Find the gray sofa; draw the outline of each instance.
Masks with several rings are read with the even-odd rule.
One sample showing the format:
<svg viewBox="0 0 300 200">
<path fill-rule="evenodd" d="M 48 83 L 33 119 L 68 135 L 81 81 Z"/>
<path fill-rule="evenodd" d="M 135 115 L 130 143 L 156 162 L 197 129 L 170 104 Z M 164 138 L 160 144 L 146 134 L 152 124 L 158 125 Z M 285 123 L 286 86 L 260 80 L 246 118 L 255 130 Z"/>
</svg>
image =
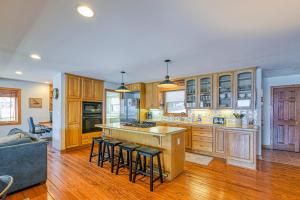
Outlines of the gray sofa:
<svg viewBox="0 0 300 200">
<path fill-rule="evenodd" d="M 46 182 L 47 178 L 47 141 L 43 140 L 35 139 L 31 138 L 27 138 L 22 142 L 17 142 L 0 146 L 0 175 L 9 175 L 14 178 L 14 182 L 12 186 L 8 192 L 11 193 L 28 187 L 37 184 Z"/>
</svg>

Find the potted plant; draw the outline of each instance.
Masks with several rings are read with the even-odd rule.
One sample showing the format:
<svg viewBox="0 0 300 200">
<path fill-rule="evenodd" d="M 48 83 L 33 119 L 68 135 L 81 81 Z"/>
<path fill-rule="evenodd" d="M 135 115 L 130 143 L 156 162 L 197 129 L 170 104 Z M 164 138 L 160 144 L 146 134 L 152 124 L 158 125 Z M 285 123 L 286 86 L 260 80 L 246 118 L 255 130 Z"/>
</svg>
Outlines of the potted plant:
<svg viewBox="0 0 300 200">
<path fill-rule="evenodd" d="M 242 120 L 245 115 L 246 114 L 233 113 L 233 115 L 235 118 L 235 124 L 239 126 L 243 125 L 242 124 Z"/>
</svg>

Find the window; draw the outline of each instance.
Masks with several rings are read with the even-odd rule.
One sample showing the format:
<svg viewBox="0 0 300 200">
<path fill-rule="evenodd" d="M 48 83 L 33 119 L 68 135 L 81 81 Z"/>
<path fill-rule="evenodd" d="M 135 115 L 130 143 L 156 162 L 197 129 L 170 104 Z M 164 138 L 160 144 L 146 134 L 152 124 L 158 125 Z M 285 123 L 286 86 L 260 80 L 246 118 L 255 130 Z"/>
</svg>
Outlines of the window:
<svg viewBox="0 0 300 200">
<path fill-rule="evenodd" d="M 5 125 L 20 124 L 21 122 L 21 90 L 19 89 L 5 88 L 0 88 L 0 125 Z"/>
<path fill-rule="evenodd" d="M 120 98 L 120 93 L 111 91 L 106 91 L 106 122 L 109 123 L 120 122 L 120 102 L 121 96 Z"/>
<path fill-rule="evenodd" d="M 184 103 L 185 95 L 185 91 L 183 90 L 179 90 L 175 91 L 169 91 L 165 92 L 165 112 L 169 114 L 179 114 L 186 113 L 185 102 Z"/>
</svg>

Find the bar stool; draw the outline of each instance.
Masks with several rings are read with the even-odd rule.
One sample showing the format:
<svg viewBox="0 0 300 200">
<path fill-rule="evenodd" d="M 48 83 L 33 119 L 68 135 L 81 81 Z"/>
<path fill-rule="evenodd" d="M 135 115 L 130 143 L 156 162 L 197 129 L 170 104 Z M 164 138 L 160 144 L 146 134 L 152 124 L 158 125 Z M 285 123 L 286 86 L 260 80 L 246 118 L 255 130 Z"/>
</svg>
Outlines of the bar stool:
<svg viewBox="0 0 300 200">
<path fill-rule="evenodd" d="M 119 154 L 118 158 L 116 171 L 116 175 L 118 175 L 119 169 L 121 164 L 121 167 L 126 167 L 126 165 L 129 169 L 129 180 L 131 183 L 132 179 L 132 155 L 133 151 L 135 151 L 139 146 L 139 145 L 131 143 L 124 143 L 119 145 Z M 127 154 L 127 162 L 125 165 L 123 154 L 123 150 L 125 150 Z"/>
<path fill-rule="evenodd" d="M 103 148 L 101 158 L 102 158 L 100 162 L 100 167 L 103 167 L 103 162 L 109 161 L 111 164 L 111 173 L 113 173 L 114 169 L 115 150 L 115 146 L 116 147 L 122 143 L 123 142 L 112 138 L 108 138 L 103 140 Z M 106 158 L 105 156 L 106 152 L 108 155 Z M 107 149 L 107 152 L 106 151 Z"/>
<path fill-rule="evenodd" d="M 136 177 L 137 174 L 141 174 L 145 176 L 150 176 L 150 190 L 152 193 L 153 189 L 153 182 L 157 180 L 158 179 L 160 179 L 160 182 L 163 183 L 163 177 L 160 158 L 161 151 L 156 149 L 144 146 L 136 149 L 137 153 L 136 158 L 134 171 L 133 178 L 133 183 L 135 183 Z M 153 159 L 156 155 L 157 157 L 157 161 L 158 165 L 159 175 L 157 178 L 154 178 L 153 174 L 153 170 L 154 166 Z M 150 173 L 147 173 L 146 170 L 146 165 L 145 167 L 146 160 L 145 160 L 148 156 L 150 159 Z M 141 155 L 145 156 L 144 157 L 144 168 L 142 169 L 141 170 L 142 166 Z M 140 169 L 138 169 L 138 167 L 140 164 Z"/>
<path fill-rule="evenodd" d="M 97 163 L 99 167 L 101 158 L 102 153 L 102 149 L 103 139 L 102 137 L 93 137 L 92 140 L 92 144 L 89 158 L 89 162 L 91 162 L 92 158 L 93 157 L 98 156 L 98 161 Z M 99 146 L 98 153 L 94 153 L 94 147 L 95 143 L 98 143 Z"/>
</svg>

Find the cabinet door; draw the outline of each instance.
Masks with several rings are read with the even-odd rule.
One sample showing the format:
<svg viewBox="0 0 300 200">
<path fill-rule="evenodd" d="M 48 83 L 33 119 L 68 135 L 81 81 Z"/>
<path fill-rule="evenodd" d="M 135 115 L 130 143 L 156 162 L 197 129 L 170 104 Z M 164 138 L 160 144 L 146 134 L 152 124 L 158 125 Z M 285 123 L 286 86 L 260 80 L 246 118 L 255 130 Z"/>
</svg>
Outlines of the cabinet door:
<svg viewBox="0 0 300 200">
<path fill-rule="evenodd" d="M 89 100 L 93 99 L 93 80 L 91 79 L 83 78 L 82 81 L 82 98 L 85 99 Z"/>
<path fill-rule="evenodd" d="M 177 126 L 182 128 L 186 128 L 185 137 L 185 148 L 187 149 L 191 149 L 192 147 L 192 128 L 193 127 L 180 124 L 177 124 Z"/>
<path fill-rule="evenodd" d="M 255 155 L 256 157 L 255 148 L 255 133 L 251 132 L 243 131 L 226 131 L 226 148 L 227 146 L 226 153 L 226 158 L 229 163 L 238 163 L 243 166 L 247 166 L 248 164 L 255 163 Z"/>
<path fill-rule="evenodd" d="M 67 148 L 76 146 L 80 145 L 80 135 L 81 129 L 80 125 L 81 117 L 81 104 L 79 100 L 68 100 L 67 104 L 66 121 L 66 146 Z"/>
<path fill-rule="evenodd" d="M 206 126 L 193 126 L 192 129 L 192 150 L 193 150 L 212 153 L 213 151 L 213 131 L 212 127 Z"/>
<path fill-rule="evenodd" d="M 197 107 L 206 109 L 208 108 L 212 108 L 213 100 L 213 82 L 212 75 L 208 76 L 205 76 L 199 77 L 198 82 L 198 98 L 199 106 Z"/>
<path fill-rule="evenodd" d="M 153 100 L 152 102 L 153 98 L 153 95 L 152 97 L 153 91 L 153 87 L 152 83 L 147 83 L 146 85 L 145 83 L 146 92 L 145 97 L 146 95 L 146 103 L 145 101 L 146 106 L 145 104 L 146 109 L 151 109 L 153 105 Z"/>
<path fill-rule="evenodd" d="M 255 91 L 255 72 L 254 68 L 249 70 L 239 71 L 235 73 L 235 107 L 237 108 L 241 108 L 245 109 L 254 107 Z"/>
<path fill-rule="evenodd" d="M 185 99 L 186 108 L 196 108 L 197 106 L 197 79 L 195 78 L 190 78 L 192 79 L 187 79 L 185 82 L 185 89 L 186 87 L 185 96 L 186 94 Z"/>
<path fill-rule="evenodd" d="M 215 135 L 214 142 L 215 140 L 214 149 L 215 153 L 220 154 L 223 156 L 225 155 L 225 134 L 224 129 L 216 128 L 215 129 Z"/>
<path fill-rule="evenodd" d="M 158 84 L 160 83 L 156 82 L 152 84 L 152 95 L 153 101 L 152 99 L 153 104 L 153 108 L 157 108 L 156 109 L 160 108 L 160 91 L 158 87 Z"/>
<path fill-rule="evenodd" d="M 103 100 L 103 81 L 97 80 L 93 80 L 94 96 L 94 100 L 101 101 Z"/>
<path fill-rule="evenodd" d="M 233 80 L 233 75 L 231 72 L 229 73 L 218 74 L 217 79 L 217 89 L 216 87 L 217 93 L 217 107 L 220 108 L 232 108 L 233 106 L 233 83 L 232 78 Z"/>
<path fill-rule="evenodd" d="M 66 75 L 67 83 L 67 98 L 80 98 L 81 96 L 81 81 L 80 77 L 70 75 Z"/>
</svg>

